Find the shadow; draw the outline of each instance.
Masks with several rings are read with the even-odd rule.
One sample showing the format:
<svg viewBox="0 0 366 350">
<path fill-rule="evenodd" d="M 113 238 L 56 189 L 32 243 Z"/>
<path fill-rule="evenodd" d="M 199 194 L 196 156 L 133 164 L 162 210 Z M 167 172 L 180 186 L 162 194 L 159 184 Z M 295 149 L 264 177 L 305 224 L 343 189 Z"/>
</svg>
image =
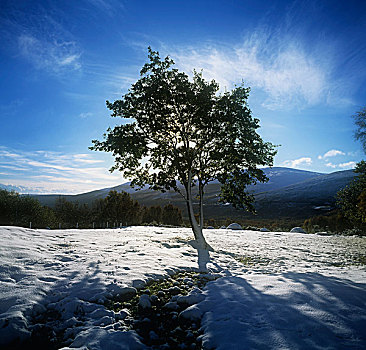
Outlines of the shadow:
<svg viewBox="0 0 366 350">
<path fill-rule="evenodd" d="M 27 320 L 28 330 L 31 331 L 30 337 L 23 339 L 16 338 L 7 344 L 0 347 L 3 350 L 21 350 L 26 349 L 49 350 L 58 349 L 66 345 L 71 343 L 71 340 L 65 345 L 67 338 L 74 339 L 78 332 L 82 331 L 82 327 L 92 328 L 94 326 L 100 326 L 89 322 L 98 321 L 87 316 L 96 310 L 103 313 L 104 306 L 102 305 L 106 291 L 113 293 L 114 291 L 113 285 L 106 285 L 98 275 L 101 271 L 97 263 L 90 263 L 87 268 L 86 272 L 73 271 L 65 272 L 61 278 L 52 284 L 45 294 L 43 298 L 37 301 L 33 308 L 27 312 Z M 11 324 L 9 326 L 13 328 Z"/>
<path fill-rule="evenodd" d="M 250 282 L 241 277 L 228 276 L 217 280 L 206 290 L 207 296 L 203 306 L 206 312 L 202 321 L 204 330 L 203 347 L 225 349 L 366 349 L 366 284 L 353 282 L 349 280 L 326 276 L 316 273 L 295 273 L 291 272 L 279 276 L 264 275 L 250 276 Z"/>
</svg>

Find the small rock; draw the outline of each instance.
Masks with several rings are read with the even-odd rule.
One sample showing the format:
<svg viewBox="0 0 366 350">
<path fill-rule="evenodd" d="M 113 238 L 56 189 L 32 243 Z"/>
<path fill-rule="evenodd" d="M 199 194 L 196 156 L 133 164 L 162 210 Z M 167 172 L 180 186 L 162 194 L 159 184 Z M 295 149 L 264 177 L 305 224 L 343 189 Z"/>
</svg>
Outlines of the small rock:
<svg viewBox="0 0 366 350">
<path fill-rule="evenodd" d="M 242 226 L 240 224 L 236 223 L 231 223 L 227 228 L 227 229 L 236 230 L 242 230 Z"/>
<path fill-rule="evenodd" d="M 270 230 L 264 227 L 260 229 L 260 232 L 270 232 Z"/>
<path fill-rule="evenodd" d="M 124 287 L 119 290 L 119 300 L 123 302 L 123 301 L 127 301 L 131 299 L 135 296 L 136 296 L 137 292 L 136 288 L 132 287 Z"/>
<path fill-rule="evenodd" d="M 189 330 L 186 334 L 186 338 L 189 339 L 193 339 L 194 337 L 193 333 L 190 331 Z"/>
<path fill-rule="evenodd" d="M 133 287 L 137 289 L 140 289 L 144 287 L 145 285 L 145 281 L 138 279 L 136 281 L 135 279 L 132 283 Z"/>
<path fill-rule="evenodd" d="M 130 315 L 129 311 L 127 309 L 123 309 L 121 310 L 117 313 L 115 315 L 116 320 L 123 320 L 128 316 Z"/>
<path fill-rule="evenodd" d="M 150 339 L 153 340 L 158 340 L 159 338 L 159 337 L 154 331 L 150 331 L 149 334 Z"/>
<path fill-rule="evenodd" d="M 201 319 L 203 314 L 201 310 L 195 305 L 188 307 L 186 310 L 182 311 L 179 315 L 179 319 L 182 320 L 190 320 L 195 322 L 200 320 Z"/>
<path fill-rule="evenodd" d="M 161 291 L 158 291 L 157 295 L 159 298 L 163 298 L 165 296 L 165 292 Z"/>
<path fill-rule="evenodd" d="M 149 308 L 151 308 L 151 303 L 149 295 L 145 294 L 144 294 L 140 296 L 139 301 L 139 306 L 144 309 Z"/>
<path fill-rule="evenodd" d="M 154 295 L 151 295 L 150 298 L 151 302 L 155 304 L 155 302 L 156 304 L 159 300 L 158 296 Z"/>
<path fill-rule="evenodd" d="M 177 294 L 181 293 L 181 289 L 178 286 L 174 286 L 174 287 L 167 288 L 169 289 L 167 290 L 170 294 L 175 295 L 179 295 Z"/>
<path fill-rule="evenodd" d="M 174 302 L 169 302 L 164 305 L 163 307 L 166 309 L 172 310 L 176 310 L 180 308 L 179 307 L 177 303 L 178 302 L 172 301 Z"/>
<path fill-rule="evenodd" d="M 185 296 L 179 296 L 178 300 L 177 298 L 177 303 L 182 306 L 183 305 L 188 305 L 188 306 L 199 303 L 205 299 L 204 295 L 203 295 L 199 293 L 192 293 L 194 294 L 189 294 Z"/>
<path fill-rule="evenodd" d="M 296 227 L 292 228 L 290 232 L 293 233 L 307 233 L 300 227 Z"/>
</svg>

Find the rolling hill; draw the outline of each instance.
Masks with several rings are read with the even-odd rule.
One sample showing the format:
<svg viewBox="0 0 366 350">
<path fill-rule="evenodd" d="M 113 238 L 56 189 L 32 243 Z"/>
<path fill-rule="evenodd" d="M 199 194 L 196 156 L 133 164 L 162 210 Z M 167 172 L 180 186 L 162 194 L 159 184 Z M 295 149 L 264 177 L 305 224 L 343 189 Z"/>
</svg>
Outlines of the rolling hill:
<svg viewBox="0 0 366 350">
<path fill-rule="evenodd" d="M 206 188 L 204 205 L 206 218 L 216 218 L 214 219 L 235 218 L 241 219 L 246 218 L 306 218 L 310 216 L 319 214 L 322 210 L 334 206 L 336 193 L 350 182 L 355 175 L 352 170 L 341 171 L 328 174 L 278 167 L 263 169 L 269 178 L 269 182 L 249 186 L 248 191 L 254 193 L 256 200 L 255 204 L 258 214 L 255 216 L 242 210 L 236 210 L 230 205 L 225 205 L 218 203 L 220 188 L 219 182 L 211 182 Z M 181 208 L 185 214 L 185 203 L 182 197 L 177 193 L 170 191 L 163 193 L 151 190 L 147 188 L 137 191 L 130 187 L 129 182 L 118 186 L 75 195 L 31 195 L 45 205 L 54 206 L 56 200 L 61 196 L 67 200 L 82 203 L 91 204 L 94 200 L 106 197 L 110 190 L 125 191 L 142 204 L 147 206 L 171 203 Z"/>
</svg>

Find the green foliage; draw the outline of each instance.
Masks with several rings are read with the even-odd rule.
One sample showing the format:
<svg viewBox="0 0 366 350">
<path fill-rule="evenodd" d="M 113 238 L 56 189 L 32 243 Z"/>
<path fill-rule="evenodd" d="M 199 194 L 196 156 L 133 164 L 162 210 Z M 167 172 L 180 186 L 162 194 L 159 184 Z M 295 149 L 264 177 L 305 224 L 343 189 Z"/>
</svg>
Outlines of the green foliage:
<svg viewBox="0 0 366 350">
<path fill-rule="evenodd" d="M 342 213 L 352 224 L 356 229 L 360 229 L 362 232 L 366 232 L 366 161 L 362 161 L 357 164 L 354 172 L 359 175 L 347 186 L 342 190 L 337 193 L 337 203 Z M 355 138 L 361 142 L 364 151 L 366 154 L 366 107 L 362 107 L 353 117 L 357 128 L 355 132 Z"/>
<path fill-rule="evenodd" d="M 257 166 L 272 165 L 275 150 L 273 144 L 264 142 L 256 131 L 259 127 L 259 119 L 253 118 L 247 103 L 250 89 L 240 86 L 229 92 L 218 94 L 219 87 L 215 81 L 205 81 L 200 73 L 194 71 L 192 81 L 185 73 L 173 68 L 174 62 L 168 57 L 161 59 L 158 52 L 149 49 L 149 62 L 144 65 L 141 71 L 141 77 L 120 100 L 112 102 L 107 101 L 107 106 L 112 112 L 111 116 L 133 121 L 107 130 L 103 141 L 93 140 L 92 150 L 111 152 L 115 158 L 115 163 L 111 170 L 120 170 L 124 177 L 132 180 L 132 185 L 143 187 L 146 183 L 154 190 L 166 191 L 172 189 L 182 194 L 187 202 L 189 215 L 192 227 L 196 224 L 193 213 L 191 190 L 192 186 L 199 186 L 199 199 L 201 203 L 205 185 L 217 178 L 222 185 L 221 197 L 222 201 L 231 203 L 236 207 L 255 211 L 251 203 L 254 198 L 245 191 L 246 186 L 257 181 L 266 181 L 266 176 Z M 200 218 L 203 223 L 202 205 L 200 207 Z M 178 186 L 178 180 L 183 185 L 184 191 Z"/>
<path fill-rule="evenodd" d="M 110 191 L 108 195 L 105 199 L 105 203 L 101 214 L 104 220 L 112 222 L 122 223 L 124 225 L 128 224 L 130 225 L 139 223 L 139 216 L 140 206 L 138 202 L 132 199 L 128 193 L 124 192 Z"/>
<path fill-rule="evenodd" d="M 28 196 L 20 195 L 15 192 L 9 192 L 5 190 L 0 190 L 0 225 L 6 225 L 29 226 L 30 222 L 32 222 L 32 227 L 44 227 L 50 223 L 55 223 L 55 215 L 51 209 L 43 206 L 36 200 Z"/>
<path fill-rule="evenodd" d="M 353 227 L 351 223 L 342 213 L 342 212 L 337 210 L 337 211 L 332 212 L 327 215 L 319 215 L 305 220 L 302 226 L 308 233 L 313 233 L 325 231 L 326 232 L 341 233 Z"/>
<path fill-rule="evenodd" d="M 366 229 L 366 161 L 362 161 L 356 165 L 355 173 L 359 174 L 350 184 L 343 189 L 337 193 L 337 203 L 341 211 L 346 218 L 357 228 Z"/>
<path fill-rule="evenodd" d="M 132 199 L 128 193 L 124 192 L 110 191 L 106 198 L 95 200 L 90 208 L 87 204 L 81 205 L 76 202 L 70 202 L 61 197 L 57 201 L 54 209 L 45 206 L 41 206 L 38 201 L 28 196 L 22 196 L 17 193 L 4 190 L 0 190 L 0 225 L 15 225 L 28 227 L 31 221 L 33 228 L 46 228 L 44 227 L 57 228 L 60 223 L 62 228 L 75 228 L 77 224 L 79 228 L 91 228 L 94 222 L 96 228 L 106 227 L 108 221 L 108 226 L 111 227 L 122 225 L 137 225 L 143 223 L 154 223 L 178 226 L 183 223 L 181 210 L 173 205 L 169 204 L 162 208 L 159 206 L 154 206 L 149 208 L 141 207 L 137 201 Z"/>
<path fill-rule="evenodd" d="M 355 138 L 360 141 L 363 147 L 365 154 L 366 152 L 366 107 L 361 108 L 353 117 L 358 130 L 355 131 Z"/>
<path fill-rule="evenodd" d="M 169 205 L 164 206 L 162 212 L 162 222 L 167 225 L 180 226 L 183 222 L 182 213 L 180 209 L 176 207 L 171 204 L 167 204 Z"/>
</svg>

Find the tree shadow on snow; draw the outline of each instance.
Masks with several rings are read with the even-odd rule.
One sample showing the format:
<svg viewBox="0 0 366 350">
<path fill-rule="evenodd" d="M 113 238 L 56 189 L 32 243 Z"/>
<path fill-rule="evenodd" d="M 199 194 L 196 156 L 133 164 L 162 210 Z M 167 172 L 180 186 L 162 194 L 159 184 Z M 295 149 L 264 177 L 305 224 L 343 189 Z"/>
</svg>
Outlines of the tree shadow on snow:
<svg viewBox="0 0 366 350">
<path fill-rule="evenodd" d="M 270 275 L 254 276 L 252 283 L 240 277 L 229 276 L 219 279 L 210 285 L 206 301 L 207 311 L 203 319 L 204 333 L 203 344 L 209 348 L 214 347 L 221 349 L 359 349 L 366 348 L 366 337 L 365 333 L 366 321 L 366 284 L 356 283 L 349 280 L 326 276 L 316 273 L 300 273 L 288 272 L 279 277 Z M 254 284 L 263 286 L 260 291 Z"/>
<path fill-rule="evenodd" d="M 65 333 L 82 325 L 84 319 L 87 313 L 93 310 L 93 305 L 97 305 L 98 299 L 106 292 L 106 286 L 98 275 L 101 271 L 96 263 L 90 263 L 87 271 L 76 271 L 74 270 L 64 273 L 60 279 L 50 285 L 44 297 L 35 304 L 28 318 L 28 326 L 31 331 L 31 337 L 24 340 L 16 340 L 1 348 L 5 350 L 35 349 L 40 350 L 44 349 L 51 350 L 60 348 L 64 340 Z M 70 333 L 71 340 L 76 335 L 71 332 Z M 53 274 L 50 269 L 49 274 Z"/>
</svg>

